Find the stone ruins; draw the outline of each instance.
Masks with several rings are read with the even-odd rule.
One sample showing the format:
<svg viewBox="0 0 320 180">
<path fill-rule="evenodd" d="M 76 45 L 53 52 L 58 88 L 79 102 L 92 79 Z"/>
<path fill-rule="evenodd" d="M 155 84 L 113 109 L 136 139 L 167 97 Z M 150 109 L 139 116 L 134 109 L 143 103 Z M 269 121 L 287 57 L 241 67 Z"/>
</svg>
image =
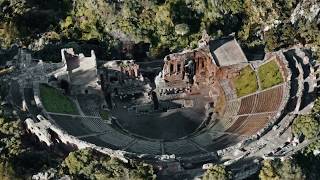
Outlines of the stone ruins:
<svg viewBox="0 0 320 180">
<path fill-rule="evenodd" d="M 33 59 L 24 49 L 15 57 L 19 61 L 17 70 L 2 77 L 11 81 L 9 101 L 26 112 L 25 122 L 29 131 L 38 137 L 40 141 L 50 147 L 59 142 L 78 149 L 89 147 L 126 161 L 131 158 L 144 160 L 158 166 L 165 173 L 183 174 L 191 167 L 209 162 L 223 163 L 228 166 L 250 158 L 257 158 L 254 164 L 247 163 L 240 169 L 233 169 L 240 180 L 254 172 L 261 158 L 286 157 L 311 142 L 297 143 L 292 136 L 290 125 L 296 116 L 310 111 L 319 86 L 319 64 L 312 59 L 310 53 L 305 49 L 297 47 L 266 54 L 263 60 L 249 61 L 233 36 L 215 40 L 205 35 L 200 39 L 198 48 L 168 55 L 162 61 L 142 62 L 127 60 L 98 61 L 93 50 L 90 57 L 75 53 L 72 49 L 61 49 L 62 61 L 59 63 L 47 63 Z M 76 113 L 68 113 L 51 111 L 43 103 L 41 88 L 43 84 L 53 88 L 67 97 L 76 108 Z M 260 68 L 273 63 L 279 70 L 282 81 L 265 87 L 259 75 Z M 235 81 L 241 77 L 245 68 L 256 80 L 256 89 L 244 95 L 239 95 Z M 65 81 L 71 92 L 66 94 L 60 85 Z"/>
</svg>

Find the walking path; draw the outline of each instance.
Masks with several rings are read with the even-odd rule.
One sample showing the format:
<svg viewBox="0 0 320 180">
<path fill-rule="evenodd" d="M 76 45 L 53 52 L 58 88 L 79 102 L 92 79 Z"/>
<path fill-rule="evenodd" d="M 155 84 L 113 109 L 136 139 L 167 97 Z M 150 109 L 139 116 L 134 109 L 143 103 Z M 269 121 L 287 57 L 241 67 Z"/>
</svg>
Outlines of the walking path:
<svg viewBox="0 0 320 180">
<path fill-rule="evenodd" d="M 60 113 L 46 112 L 47 114 L 52 115 L 65 116 L 76 117 L 91 118 L 101 119 L 101 117 L 95 116 L 87 116 L 82 113 L 82 115 L 68 114 Z"/>
</svg>

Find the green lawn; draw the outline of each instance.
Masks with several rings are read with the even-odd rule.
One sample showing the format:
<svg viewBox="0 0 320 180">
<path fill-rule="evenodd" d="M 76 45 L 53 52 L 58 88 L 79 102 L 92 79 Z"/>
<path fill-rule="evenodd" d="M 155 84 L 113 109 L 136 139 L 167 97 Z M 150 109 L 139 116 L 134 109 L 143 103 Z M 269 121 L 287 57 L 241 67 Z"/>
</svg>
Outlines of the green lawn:
<svg viewBox="0 0 320 180">
<path fill-rule="evenodd" d="M 109 115 L 107 111 L 103 110 L 101 110 L 100 113 L 101 118 L 104 120 L 109 120 Z"/>
<path fill-rule="evenodd" d="M 281 83 L 284 81 L 278 65 L 274 60 L 271 61 L 259 67 L 258 72 L 259 78 L 261 82 L 260 83 L 262 87 L 262 89 L 266 89 Z"/>
<path fill-rule="evenodd" d="M 69 97 L 66 96 L 61 93 L 61 92 L 54 88 L 44 84 L 41 84 L 40 87 L 40 97 L 43 105 L 45 109 L 49 112 L 59 113 L 70 114 L 79 114 L 76 106 Z"/>
<path fill-rule="evenodd" d="M 241 70 L 240 75 L 233 80 L 233 83 L 236 89 L 237 95 L 239 97 L 243 96 L 256 92 L 258 88 L 257 79 L 255 73 L 251 67 L 249 65 Z"/>
</svg>

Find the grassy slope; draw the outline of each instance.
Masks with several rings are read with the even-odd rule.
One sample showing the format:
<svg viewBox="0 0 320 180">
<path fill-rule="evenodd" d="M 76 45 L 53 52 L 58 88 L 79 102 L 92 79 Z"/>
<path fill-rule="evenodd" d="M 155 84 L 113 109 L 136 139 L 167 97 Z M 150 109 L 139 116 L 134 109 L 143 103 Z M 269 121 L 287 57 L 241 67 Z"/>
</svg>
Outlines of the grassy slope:
<svg viewBox="0 0 320 180">
<path fill-rule="evenodd" d="M 105 110 L 101 110 L 100 113 L 101 118 L 104 120 L 108 120 L 109 118 L 109 113 L 106 111 Z"/>
<path fill-rule="evenodd" d="M 273 60 L 259 67 L 258 72 L 259 77 L 261 82 L 262 89 L 265 89 L 274 86 L 283 82 L 283 78 L 279 68 L 278 64 Z"/>
<path fill-rule="evenodd" d="M 78 111 L 76 106 L 68 97 L 64 95 L 56 89 L 53 88 L 46 85 L 40 85 L 40 94 L 41 100 L 45 109 L 49 112 L 59 113 L 70 114 L 78 114 Z"/>
<path fill-rule="evenodd" d="M 247 95 L 255 92 L 258 88 L 257 79 L 255 73 L 250 66 L 244 67 L 241 71 L 239 76 L 233 80 L 234 85 L 236 89 L 237 95 L 239 97 Z"/>
</svg>

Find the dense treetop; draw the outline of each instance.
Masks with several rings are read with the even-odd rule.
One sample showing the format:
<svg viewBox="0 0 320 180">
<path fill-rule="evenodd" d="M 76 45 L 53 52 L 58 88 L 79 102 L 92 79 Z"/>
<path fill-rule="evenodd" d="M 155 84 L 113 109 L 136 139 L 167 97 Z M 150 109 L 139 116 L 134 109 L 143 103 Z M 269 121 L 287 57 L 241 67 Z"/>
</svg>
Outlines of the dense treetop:
<svg viewBox="0 0 320 180">
<path fill-rule="evenodd" d="M 284 179 L 289 180 L 293 180 L 297 179 L 301 180 L 306 178 L 300 166 L 294 161 L 290 159 L 289 159 L 282 161 L 280 159 L 276 159 L 274 160 L 264 160 L 262 168 L 259 174 L 259 178 L 262 180 L 271 180 L 269 179 L 278 180 Z"/>
<path fill-rule="evenodd" d="M 71 152 L 63 162 L 61 172 L 64 174 L 68 174 L 77 179 L 95 179 L 99 180 L 108 179 L 132 179 L 137 180 L 141 179 L 149 180 L 157 178 L 154 174 L 153 169 L 150 165 L 146 165 L 134 162 L 127 164 L 117 159 L 106 156 L 94 151 L 91 149 L 78 150 L 80 151 Z"/>
<path fill-rule="evenodd" d="M 266 47 L 266 49 L 271 50 L 289 46 L 298 42 L 305 44 L 310 44 L 315 47 L 320 47 L 319 30 L 316 20 L 310 22 L 303 18 L 291 25 L 290 17 L 294 9 L 300 0 L 229 0 L 217 1 L 195 0 L 126 0 L 122 2 L 98 0 L 87 0 L 67 1 L 49 0 L 45 2 L 37 0 L 0 0 L 0 41 L 3 46 L 8 46 L 15 42 L 24 45 L 29 45 L 43 35 L 49 41 L 62 41 L 70 39 L 83 40 L 96 40 L 114 48 L 118 45 L 117 41 L 129 40 L 151 44 L 151 56 L 158 57 L 169 51 L 177 51 L 187 47 L 194 47 L 205 29 L 212 37 L 218 37 L 235 32 L 237 37 L 241 41 L 243 46 L 250 48 Z"/>
<path fill-rule="evenodd" d="M 229 171 L 222 165 L 213 165 L 213 166 L 206 170 L 206 172 L 204 174 L 202 179 L 205 180 L 214 180 L 212 179 L 227 180 L 232 179 L 232 175 L 230 171 Z"/>
</svg>

